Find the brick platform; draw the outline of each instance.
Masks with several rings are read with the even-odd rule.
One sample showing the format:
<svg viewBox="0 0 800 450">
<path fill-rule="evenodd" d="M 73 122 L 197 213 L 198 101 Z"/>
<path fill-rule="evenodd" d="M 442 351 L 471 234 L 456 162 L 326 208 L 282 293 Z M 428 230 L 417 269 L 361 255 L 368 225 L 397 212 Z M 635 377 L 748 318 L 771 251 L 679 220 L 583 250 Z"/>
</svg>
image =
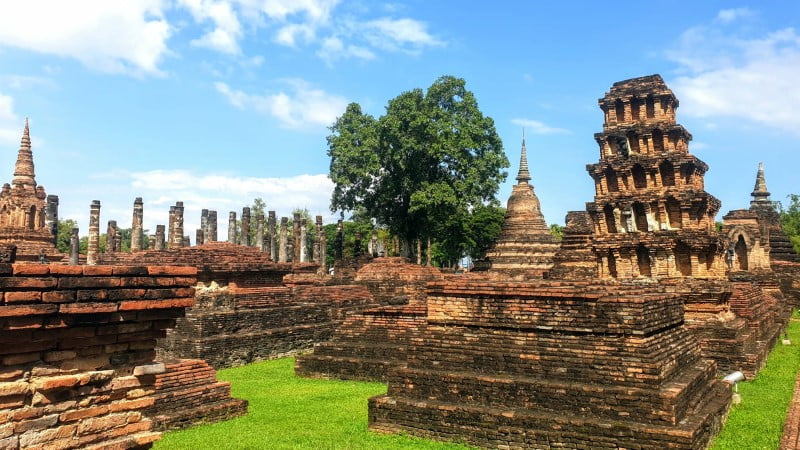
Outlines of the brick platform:
<svg viewBox="0 0 800 450">
<path fill-rule="evenodd" d="M 161 343 L 159 350 L 159 358 L 168 359 L 188 358 L 205 360 L 215 368 L 238 366 L 260 360 L 273 358 L 313 348 L 314 344 L 328 340 L 347 314 L 376 306 L 369 291 L 361 286 L 326 286 L 300 285 L 293 288 L 285 287 L 198 289 L 196 307 L 188 310 L 184 319 L 179 320 L 176 326 Z"/>
<path fill-rule="evenodd" d="M 40 447 L 67 448 L 146 448 L 161 435 L 152 431 L 152 422 L 143 416 L 144 409 L 154 404 L 154 376 L 165 368 L 154 362 L 156 342 L 194 300 L 195 269 L 183 267 L 133 267 L 0 264 L 0 288 L 3 292 L 0 319 L 0 393 L 0 447 L 10 449 Z"/>
<path fill-rule="evenodd" d="M 444 440 L 461 440 L 484 447 L 513 446 L 544 448 L 702 448 L 719 429 L 730 402 L 730 392 L 715 376 L 715 362 L 702 359 L 699 345 L 683 325 L 683 306 L 679 295 L 650 291 L 645 287 L 563 282 L 496 283 L 462 280 L 429 284 L 427 327 L 408 349 L 408 366 L 389 373 L 389 394 L 369 399 L 370 428 L 377 431 L 404 432 Z"/>
<path fill-rule="evenodd" d="M 153 404 L 143 412 L 153 421 L 153 428 L 159 431 L 187 428 L 198 424 L 216 422 L 247 414 L 248 403 L 246 400 L 231 398 L 229 382 L 217 381 L 215 370 L 202 360 L 191 360 L 187 359 L 166 363 L 166 371 L 155 376 L 154 386 L 156 390 Z"/>
</svg>

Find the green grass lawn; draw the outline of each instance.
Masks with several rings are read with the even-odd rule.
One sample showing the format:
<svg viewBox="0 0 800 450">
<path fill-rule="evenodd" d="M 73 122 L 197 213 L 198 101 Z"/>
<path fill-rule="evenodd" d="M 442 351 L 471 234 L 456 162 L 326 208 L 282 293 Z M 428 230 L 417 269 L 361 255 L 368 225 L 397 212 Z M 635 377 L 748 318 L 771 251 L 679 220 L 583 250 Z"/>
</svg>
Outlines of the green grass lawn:
<svg viewBox="0 0 800 450">
<path fill-rule="evenodd" d="M 220 371 L 219 378 L 231 382 L 234 397 L 247 399 L 250 403 L 248 415 L 230 421 L 200 426 L 184 431 L 165 433 L 163 439 L 155 444 L 155 449 L 258 449 L 262 448 L 323 449 L 431 449 L 468 448 L 460 445 L 439 443 L 405 436 L 376 434 L 367 431 L 367 398 L 387 392 L 385 384 L 296 378 L 293 370 L 294 358 L 284 358 Z M 767 365 L 754 380 L 740 383 L 739 389 L 743 402 L 733 407 L 722 431 L 711 446 L 712 450 L 735 449 L 777 449 L 800 362 L 800 319 L 794 318 L 790 324 L 788 334 L 793 344 L 789 346 L 777 345 L 768 358 Z"/>
<path fill-rule="evenodd" d="M 773 450 L 778 449 L 786 414 L 793 395 L 793 391 L 800 363 L 800 320 L 796 316 L 791 321 L 787 332 L 792 344 L 786 347 L 779 342 L 768 357 L 766 367 L 760 371 L 754 380 L 739 383 L 739 392 L 742 398 L 742 403 L 733 406 L 723 429 L 711 446 L 711 450 L 721 450 L 762 449 Z"/>
<path fill-rule="evenodd" d="M 219 371 L 218 378 L 232 383 L 232 396 L 249 400 L 249 414 L 229 421 L 199 426 L 183 431 L 164 433 L 163 438 L 155 444 L 156 449 L 329 449 L 464 449 L 469 447 L 428 441 L 405 436 L 379 434 L 367 431 L 367 398 L 386 392 L 386 384 L 373 383 L 307 379 L 294 376 L 294 358 L 285 358 Z"/>
</svg>

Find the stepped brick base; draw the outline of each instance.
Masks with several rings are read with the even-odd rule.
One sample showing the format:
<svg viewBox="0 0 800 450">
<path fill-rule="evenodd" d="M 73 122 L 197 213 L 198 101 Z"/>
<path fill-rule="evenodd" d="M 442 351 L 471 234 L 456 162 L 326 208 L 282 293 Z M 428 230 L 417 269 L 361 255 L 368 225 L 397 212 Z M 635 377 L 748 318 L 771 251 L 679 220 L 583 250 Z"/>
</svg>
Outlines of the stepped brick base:
<svg viewBox="0 0 800 450">
<path fill-rule="evenodd" d="M 230 397 L 230 383 L 217 380 L 215 370 L 202 360 L 186 360 L 167 363 L 165 372 L 157 375 L 154 382 L 155 391 L 153 404 L 143 413 L 153 421 L 153 429 L 160 431 L 187 428 L 197 424 L 224 421 L 247 413 L 248 401 Z"/>
<path fill-rule="evenodd" d="M 368 406 L 371 430 L 406 433 L 491 447 L 560 448 L 703 448 L 720 428 L 730 402 L 730 389 L 716 378 L 716 363 L 701 358 L 699 344 L 683 325 L 683 307 L 680 296 L 644 286 L 558 282 L 496 283 L 455 279 L 429 285 L 427 323 L 421 336 L 410 341 L 406 366 L 390 371 L 388 394 L 372 398 Z"/>
<path fill-rule="evenodd" d="M 316 345 L 313 354 L 298 356 L 295 365 L 295 372 L 298 376 L 376 381 L 386 381 L 386 375 L 392 369 L 405 365 L 407 347 L 412 339 L 418 338 L 426 321 L 426 308 L 422 306 L 407 306 L 388 306 L 367 310 L 359 314 L 350 315 L 335 332 L 331 341 Z"/>
</svg>

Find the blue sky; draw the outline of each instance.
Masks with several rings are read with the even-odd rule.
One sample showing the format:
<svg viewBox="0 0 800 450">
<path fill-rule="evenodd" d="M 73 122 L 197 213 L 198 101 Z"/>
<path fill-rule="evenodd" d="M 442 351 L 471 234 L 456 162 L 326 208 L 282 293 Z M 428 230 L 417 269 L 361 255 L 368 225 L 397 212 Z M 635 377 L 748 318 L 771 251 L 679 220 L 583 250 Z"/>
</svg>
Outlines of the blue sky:
<svg viewBox="0 0 800 450">
<path fill-rule="evenodd" d="M 144 197 L 146 229 L 166 222 L 169 205 L 180 199 L 186 204 L 186 231 L 193 237 L 202 207 L 219 210 L 220 236 L 225 236 L 228 210 L 238 211 L 258 196 L 282 216 L 301 206 L 332 219 L 325 138 L 328 126 L 351 100 L 378 117 L 389 99 L 408 89 L 427 86 L 444 74 L 465 78 L 485 114 L 493 118 L 512 166 L 498 197 L 504 204 L 516 173 L 523 125 L 526 131 L 532 177 L 548 223 L 562 223 L 567 210 L 581 210 L 595 193 L 584 166 L 600 157 L 593 135 L 602 129 L 602 114 L 596 103 L 615 81 L 659 72 L 679 98 L 678 120 L 695 136 L 689 150 L 710 165 L 705 188 L 723 201 L 722 212 L 747 207 L 759 161 L 765 162 L 768 185 L 776 201 L 800 190 L 796 175 L 800 162 L 800 1 L 775 1 L 746 4 L 713 1 L 655 2 L 404 1 L 388 3 L 358 0 L 71 0 L 0 2 L 0 155 L 0 182 L 10 182 L 25 117 L 30 117 L 37 181 L 61 200 L 61 217 L 76 219 L 85 235 L 90 201 L 103 202 L 101 224 L 112 218 L 129 227 L 134 197 Z"/>
</svg>

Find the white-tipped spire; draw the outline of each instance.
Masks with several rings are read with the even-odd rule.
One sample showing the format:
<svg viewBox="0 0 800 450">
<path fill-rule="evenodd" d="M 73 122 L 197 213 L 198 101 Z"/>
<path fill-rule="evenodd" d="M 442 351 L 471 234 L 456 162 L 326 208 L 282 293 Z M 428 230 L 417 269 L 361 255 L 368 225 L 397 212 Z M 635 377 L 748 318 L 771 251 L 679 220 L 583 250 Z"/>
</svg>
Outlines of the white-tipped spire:
<svg viewBox="0 0 800 450">
<path fill-rule="evenodd" d="M 528 166 L 527 158 L 527 154 L 525 140 L 525 131 L 523 127 L 523 133 L 521 151 L 520 162 L 520 166 L 518 174 L 516 180 L 520 183 L 528 183 L 531 179 Z"/>
</svg>

